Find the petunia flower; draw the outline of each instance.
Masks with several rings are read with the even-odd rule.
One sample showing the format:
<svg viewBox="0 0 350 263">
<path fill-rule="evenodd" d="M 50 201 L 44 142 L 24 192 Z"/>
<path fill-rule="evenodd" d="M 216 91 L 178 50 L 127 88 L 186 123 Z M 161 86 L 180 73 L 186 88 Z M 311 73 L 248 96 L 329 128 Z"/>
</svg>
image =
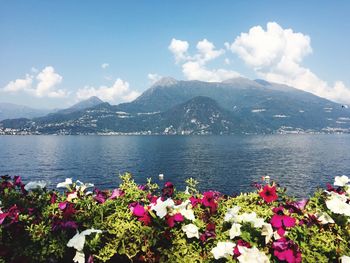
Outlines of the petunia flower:
<svg viewBox="0 0 350 263">
<path fill-rule="evenodd" d="M 275 241 L 272 245 L 273 251 L 274 249 L 274 256 L 276 256 L 279 260 L 288 262 L 289 263 L 299 263 L 302 261 L 301 252 L 297 244 L 295 244 L 292 240 L 288 240 L 285 238 L 280 238 L 279 240 Z"/>
<path fill-rule="evenodd" d="M 347 176 L 343 175 L 341 176 L 336 176 L 335 178 L 334 185 L 337 186 L 343 187 L 344 186 L 350 182 L 350 180 Z"/>
<path fill-rule="evenodd" d="M 331 223 L 331 224 L 335 223 L 333 219 L 325 212 L 319 212 L 321 213 L 316 213 L 315 215 L 320 223 L 322 224 L 326 224 Z"/>
<path fill-rule="evenodd" d="M 276 192 L 276 187 L 275 185 L 271 186 L 267 184 L 259 191 L 259 195 L 263 198 L 265 202 L 269 203 L 277 200 L 278 198 L 278 196 Z"/>
<path fill-rule="evenodd" d="M 271 224 L 267 223 L 266 223 L 262 226 L 261 235 L 265 236 L 265 244 L 268 244 L 271 239 L 273 235 L 273 229 Z"/>
<path fill-rule="evenodd" d="M 216 212 L 218 206 L 217 199 L 219 197 L 219 193 L 218 192 L 208 191 L 203 193 L 203 197 L 201 200 L 202 205 L 210 208 L 210 213 L 212 213 L 212 214 Z"/>
<path fill-rule="evenodd" d="M 337 194 L 338 193 L 332 192 L 331 193 L 330 199 L 326 200 L 326 205 L 328 209 L 334 213 L 343 215 L 350 216 L 350 204 L 347 203 L 347 199 L 346 196 Z"/>
<path fill-rule="evenodd" d="M 41 189 L 45 188 L 47 184 L 46 183 L 45 181 L 34 181 L 27 183 L 24 187 L 24 189 L 27 191 L 29 191 L 37 189 Z"/>
<path fill-rule="evenodd" d="M 195 225 L 191 223 L 187 225 L 184 225 L 182 228 L 182 229 L 186 234 L 187 238 L 194 238 L 194 237 L 198 239 L 199 239 L 199 234 L 198 227 Z"/>
<path fill-rule="evenodd" d="M 277 207 L 272 209 L 275 214 L 272 217 L 270 222 L 271 224 L 274 228 L 289 227 L 294 227 L 296 222 L 296 219 L 287 215 L 284 214 L 283 207 Z"/>
<path fill-rule="evenodd" d="M 73 184 L 72 179 L 73 178 L 66 178 L 64 182 L 58 183 L 56 187 L 59 188 L 65 188 L 70 189 L 70 186 Z"/>
<path fill-rule="evenodd" d="M 208 223 L 206 227 L 206 231 L 200 235 L 200 239 L 203 243 L 207 241 L 207 240 L 211 238 L 215 238 L 216 237 L 215 228 L 216 230 L 216 225 L 213 223 Z"/>
<path fill-rule="evenodd" d="M 67 201 L 70 202 L 74 199 L 78 198 L 78 193 L 79 192 L 75 191 L 70 193 L 67 195 Z"/>
<path fill-rule="evenodd" d="M 102 233 L 102 231 L 100 230 L 92 229 L 88 229 L 86 230 L 85 230 L 80 233 L 77 231 L 76 235 L 74 236 L 68 241 L 67 246 L 68 247 L 72 247 L 76 249 L 77 250 L 76 253 L 75 257 L 73 259 L 74 262 L 83 263 L 85 262 L 85 256 L 83 252 L 83 250 L 85 242 L 85 236 L 89 235 L 93 233 Z"/>
<path fill-rule="evenodd" d="M 224 220 L 226 222 L 230 222 L 234 220 L 237 216 L 240 209 L 240 207 L 239 206 L 235 206 L 233 207 L 228 209 L 225 215 Z"/>
<path fill-rule="evenodd" d="M 233 223 L 229 231 L 230 239 L 235 239 L 233 238 L 237 237 L 241 235 L 241 227 L 242 225 L 238 223 Z"/>
<path fill-rule="evenodd" d="M 170 198 L 169 198 L 164 201 L 162 201 L 162 198 L 158 198 L 156 204 L 151 204 L 151 210 L 152 210 L 156 211 L 156 215 L 161 218 L 162 218 L 166 215 L 168 210 L 166 209 L 169 207 L 174 207 L 174 201 Z"/>
<path fill-rule="evenodd" d="M 254 228 L 261 228 L 263 225 L 265 223 L 263 218 L 258 218 L 255 212 L 250 212 L 252 213 L 245 213 L 236 216 L 236 221 L 239 222 L 248 222 L 252 224 Z"/>
<path fill-rule="evenodd" d="M 350 257 L 348 256 L 343 255 L 343 256 L 340 257 L 339 260 L 340 258 L 340 263 L 350 263 Z"/>
<path fill-rule="evenodd" d="M 186 201 L 180 204 L 173 207 L 173 213 L 179 213 L 187 219 L 192 221 L 195 220 L 194 211 L 193 212 L 191 202 L 190 200 L 186 200 Z"/>
<path fill-rule="evenodd" d="M 122 190 L 118 188 L 116 190 L 115 188 L 112 192 L 111 196 L 108 198 L 111 200 L 121 197 L 125 195 L 125 192 Z"/>
<path fill-rule="evenodd" d="M 163 189 L 162 190 L 162 197 L 164 198 L 168 198 L 172 197 L 172 196 L 174 192 L 174 185 L 170 182 L 166 182 Z"/>
<path fill-rule="evenodd" d="M 169 215 L 166 216 L 166 221 L 168 225 L 170 228 L 174 227 L 176 222 L 183 222 L 184 220 L 184 218 L 182 214 L 178 213 L 175 214 L 171 216 Z"/>
<path fill-rule="evenodd" d="M 85 192 L 86 189 L 94 187 L 94 184 L 90 183 L 84 183 L 79 180 L 77 180 L 76 183 L 76 190 L 80 192 Z"/>
<path fill-rule="evenodd" d="M 240 263 L 266 263 L 270 262 L 268 258 L 264 253 L 259 251 L 256 247 L 250 248 L 248 248 L 244 246 L 238 246 L 238 249 L 241 254 L 238 258 L 237 258 Z"/>
<path fill-rule="evenodd" d="M 215 259 L 226 258 L 233 255 L 233 250 L 236 245 L 236 244 L 230 241 L 225 241 L 227 242 L 218 242 L 216 247 L 214 247 L 211 251 Z"/>
</svg>

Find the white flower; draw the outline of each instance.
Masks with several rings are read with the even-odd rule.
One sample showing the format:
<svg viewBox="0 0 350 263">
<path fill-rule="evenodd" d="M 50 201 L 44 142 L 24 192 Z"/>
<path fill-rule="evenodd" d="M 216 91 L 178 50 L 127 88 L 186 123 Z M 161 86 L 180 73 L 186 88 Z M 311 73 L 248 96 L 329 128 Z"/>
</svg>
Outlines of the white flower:
<svg viewBox="0 0 350 263">
<path fill-rule="evenodd" d="M 241 235 L 241 224 L 237 223 L 233 223 L 231 229 L 229 231 L 230 239 L 232 239 L 236 237 Z"/>
<path fill-rule="evenodd" d="M 76 251 L 75 257 L 73 258 L 73 262 L 81 263 L 85 263 L 85 254 L 81 251 Z"/>
<path fill-rule="evenodd" d="M 94 184 L 88 183 L 84 183 L 79 180 L 77 180 L 76 183 L 77 187 L 76 188 L 77 191 L 79 191 L 83 192 L 88 188 L 94 187 Z"/>
<path fill-rule="evenodd" d="M 227 213 L 225 214 L 224 221 L 229 222 L 229 221 L 233 221 L 236 217 L 237 216 L 240 209 L 240 207 L 239 206 L 235 206 L 227 210 Z"/>
<path fill-rule="evenodd" d="M 264 223 L 264 219 L 260 218 L 258 218 L 255 212 L 250 212 L 252 213 L 244 213 L 240 215 L 239 214 L 236 218 L 238 222 L 248 222 L 252 224 L 255 228 L 261 228 L 265 222 Z"/>
<path fill-rule="evenodd" d="M 343 175 L 344 176 L 336 176 L 335 179 L 334 185 L 336 186 L 340 186 L 342 187 L 346 185 L 346 184 L 350 182 L 350 180 L 347 176 Z"/>
<path fill-rule="evenodd" d="M 42 189 L 46 187 L 46 182 L 44 181 L 34 181 L 27 183 L 24 188 L 27 192 L 28 191 L 36 189 Z"/>
<path fill-rule="evenodd" d="M 70 186 L 71 184 L 72 186 L 73 181 L 72 183 L 72 178 L 66 178 L 64 182 L 58 183 L 56 187 L 59 188 L 69 188 Z"/>
<path fill-rule="evenodd" d="M 249 248 L 242 246 L 238 246 L 238 249 L 241 254 L 238 258 L 237 258 L 239 262 L 244 263 L 268 263 L 269 261 L 268 257 L 262 252 L 259 251 L 256 247 L 250 248 Z"/>
<path fill-rule="evenodd" d="M 85 236 L 89 235 L 93 233 L 102 233 L 102 231 L 100 230 L 92 229 L 89 229 L 85 230 L 80 233 L 77 231 L 76 235 L 74 236 L 68 241 L 67 246 L 68 247 L 72 247 L 76 249 L 77 251 L 75 256 L 73 259 L 74 262 L 83 263 L 85 262 L 85 256 L 83 252 L 83 250 L 85 242 Z"/>
<path fill-rule="evenodd" d="M 67 201 L 71 202 L 73 199 L 78 198 L 77 192 L 76 191 L 67 195 Z"/>
<path fill-rule="evenodd" d="M 191 202 L 190 200 L 186 200 L 186 201 L 180 204 L 181 205 L 174 206 L 174 209 L 173 214 L 179 213 L 181 214 L 187 219 L 192 221 L 196 219 L 195 218 L 193 210 L 191 208 Z"/>
<path fill-rule="evenodd" d="M 76 235 L 71 238 L 68 242 L 67 245 L 68 247 L 72 247 L 79 251 L 83 250 L 84 245 L 85 241 L 85 237 L 86 235 L 90 235 L 92 233 L 102 233 L 102 231 L 101 230 L 89 229 L 87 230 L 85 230 L 80 233 L 77 231 Z"/>
<path fill-rule="evenodd" d="M 192 224 L 188 224 L 188 225 L 183 226 L 182 229 L 186 234 L 187 238 L 190 238 L 197 237 L 195 238 L 199 239 L 199 235 L 198 228 L 196 225 Z"/>
<path fill-rule="evenodd" d="M 265 242 L 267 245 L 271 239 L 273 235 L 273 229 L 271 225 L 272 224 L 266 223 L 262 226 L 261 235 L 265 236 Z"/>
<path fill-rule="evenodd" d="M 225 241 L 227 242 L 218 242 L 216 247 L 214 247 L 211 251 L 211 252 L 214 256 L 215 259 L 225 258 L 233 255 L 233 250 L 236 245 L 234 243 L 230 241 Z"/>
<path fill-rule="evenodd" d="M 329 200 L 326 201 L 326 205 L 328 209 L 330 209 L 333 213 L 347 215 L 345 216 L 350 216 L 350 204 L 346 203 L 347 199 L 346 196 L 337 194 L 338 193 L 332 193 L 332 194 Z"/>
<path fill-rule="evenodd" d="M 348 256 L 342 255 L 344 256 L 340 257 L 340 262 L 343 263 L 350 263 L 350 257 Z"/>
<path fill-rule="evenodd" d="M 184 193 L 186 194 L 190 194 L 189 191 L 189 187 L 187 185 Z"/>
<path fill-rule="evenodd" d="M 335 223 L 333 219 L 325 212 L 320 212 L 322 213 L 316 213 L 315 215 L 317 218 L 321 223 L 322 224 Z"/>
<path fill-rule="evenodd" d="M 161 218 L 163 218 L 167 213 L 167 208 L 170 207 L 174 207 L 174 201 L 170 198 L 169 197 L 166 201 L 162 201 L 161 198 L 158 198 L 156 204 L 154 205 L 153 203 L 151 206 L 151 210 L 157 211 L 156 212 L 157 216 Z"/>
</svg>

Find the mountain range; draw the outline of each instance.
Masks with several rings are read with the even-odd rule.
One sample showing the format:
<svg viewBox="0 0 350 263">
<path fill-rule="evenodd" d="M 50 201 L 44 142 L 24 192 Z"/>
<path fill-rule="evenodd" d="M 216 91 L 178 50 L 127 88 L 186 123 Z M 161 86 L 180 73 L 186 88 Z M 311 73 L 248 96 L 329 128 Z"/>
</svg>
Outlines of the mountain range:
<svg viewBox="0 0 350 263">
<path fill-rule="evenodd" d="M 42 117 L 1 120 L 0 124 L 3 134 L 6 129 L 9 133 L 40 134 L 244 134 L 320 132 L 329 133 L 340 132 L 345 133 L 350 132 L 350 109 L 345 105 L 339 104 L 298 89 L 281 84 L 268 82 L 264 80 L 252 80 L 244 78 L 236 78 L 221 82 L 181 81 L 170 78 L 162 78 L 132 102 L 113 105 L 94 97 L 66 109 L 55 112 Z"/>
</svg>

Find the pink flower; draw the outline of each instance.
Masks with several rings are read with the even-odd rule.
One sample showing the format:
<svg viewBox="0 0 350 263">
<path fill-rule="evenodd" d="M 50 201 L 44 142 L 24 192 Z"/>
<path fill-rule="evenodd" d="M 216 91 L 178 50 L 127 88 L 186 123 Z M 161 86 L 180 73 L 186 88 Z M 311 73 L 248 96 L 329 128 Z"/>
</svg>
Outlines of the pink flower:
<svg viewBox="0 0 350 263">
<path fill-rule="evenodd" d="M 163 189 L 162 190 L 162 197 L 164 198 L 168 198 L 172 197 L 172 196 L 174 192 L 174 187 L 172 183 L 170 182 L 166 182 Z"/>
<path fill-rule="evenodd" d="M 283 207 L 279 207 L 277 208 L 273 208 L 273 212 L 275 213 L 271 219 L 270 223 L 274 228 L 289 227 L 294 227 L 296 222 L 296 219 L 292 217 L 285 215 L 283 211 Z"/>
<path fill-rule="evenodd" d="M 198 205 L 201 201 L 201 199 L 196 198 L 192 196 L 188 199 L 192 202 L 191 203 L 192 207 L 194 207 Z"/>
<path fill-rule="evenodd" d="M 202 205 L 203 205 L 210 208 L 210 213 L 212 213 L 212 214 L 216 212 L 218 206 L 217 201 L 216 201 L 219 196 L 219 194 L 218 192 L 208 191 L 203 193 L 203 197 L 201 201 Z"/>
<path fill-rule="evenodd" d="M 265 202 L 269 203 L 277 200 L 278 198 L 278 196 L 276 192 L 276 187 L 275 185 L 271 186 L 270 185 L 266 185 L 259 191 L 259 195 L 263 198 Z"/>
<path fill-rule="evenodd" d="M 202 234 L 200 235 L 200 239 L 203 243 L 207 241 L 207 240 L 211 238 L 215 238 L 216 236 L 215 229 L 216 231 L 216 225 L 213 223 L 208 223 L 206 227 L 206 231 Z"/>
<path fill-rule="evenodd" d="M 133 214 L 134 215 L 138 217 L 142 217 L 145 213 L 145 211 L 144 207 L 139 204 L 138 202 L 133 208 L 132 210 Z"/>
<path fill-rule="evenodd" d="M 302 200 L 294 202 L 288 203 L 285 205 L 283 206 L 287 209 L 289 209 L 289 212 L 292 213 L 297 213 L 302 214 L 302 210 L 304 210 L 306 205 L 307 205 L 308 201 L 308 199 L 302 199 Z"/>
<path fill-rule="evenodd" d="M 170 228 L 174 227 L 176 222 L 183 222 L 184 220 L 184 218 L 181 213 L 176 213 L 176 214 L 172 216 L 168 216 L 167 214 L 166 219 L 167 223 Z"/>
<path fill-rule="evenodd" d="M 66 208 L 67 204 L 66 200 L 65 202 L 61 202 L 58 204 L 58 208 L 61 210 L 64 210 Z"/>
<path fill-rule="evenodd" d="M 295 244 L 292 240 L 288 240 L 285 238 L 280 238 L 280 239 L 274 242 L 272 246 L 272 247 L 274 251 L 274 256 L 276 256 L 279 260 L 288 262 L 289 263 L 298 263 L 302 261 L 301 253 L 299 248 L 297 244 Z"/>
<path fill-rule="evenodd" d="M 140 221 L 142 222 L 146 225 L 148 225 L 151 223 L 151 219 L 149 215 L 147 210 L 143 206 L 136 202 L 129 204 L 130 211 L 131 210 L 133 214 L 133 215 L 137 217 L 139 222 Z"/>
<path fill-rule="evenodd" d="M 94 190 L 95 194 L 94 199 L 99 203 L 104 203 L 106 200 L 106 194 L 102 191 L 98 189 L 96 189 Z"/>
<path fill-rule="evenodd" d="M 238 240 L 234 249 L 234 257 L 236 258 L 240 256 L 242 254 L 239 251 L 238 246 L 244 247 L 251 248 L 251 244 L 250 243 L 245 241 L 241 239 L 239 240 Z"/>
<path fill-rule="evenodd" d="M 118 189 L 114 189 L 112 192 L 111 196 L 108 198 L 111 200 L 121 197 L 125 195 L 125 193 L 122 189 L 121 191 L 118 187 Z"/>
</svg>

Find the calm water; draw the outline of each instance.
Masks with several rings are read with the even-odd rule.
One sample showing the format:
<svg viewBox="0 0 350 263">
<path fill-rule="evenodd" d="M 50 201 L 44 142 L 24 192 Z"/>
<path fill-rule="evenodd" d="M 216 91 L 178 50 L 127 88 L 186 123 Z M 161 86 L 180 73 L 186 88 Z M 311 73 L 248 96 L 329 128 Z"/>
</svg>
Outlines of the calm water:
<svg viewBox="0 0 350 263">
<path fill-rule="evenodd" d="M 146 183 L 146 178 L 151 177 L 158 183 L 158 173 L 165 173 L 165 181 L 172 181 L 178 188 L 183 189 L 185 180 L 190 177 L 196 178 L 200 183 L 201 190 L 214 189 L 229 194 L 241 191 L 251 190 L 251 182 L 260 180 L 261 176 L 268 174 L 283 186 L 287 186 L 289 192 L 297 196 L 306 196 L 319 186 L 324 186 L 326 182 L 331 182 L 336 175 L 350 175 L 350 135 L 271 135 L 267 136 L 189 136 L 185 137 L 177 136 L 116 136 L 112 137 L 92 136 L 0 136 L 0 174 L 21 175 L 25 181 L 32 180 L 46 180 L 52 186 L 68 177 L 94 183 L 97 187 L 106 188 L 117 186 L 119 182 L 117 174 L 128 171 L 134 174 L 135 180 L 139 183 Z"/>
</svg>

